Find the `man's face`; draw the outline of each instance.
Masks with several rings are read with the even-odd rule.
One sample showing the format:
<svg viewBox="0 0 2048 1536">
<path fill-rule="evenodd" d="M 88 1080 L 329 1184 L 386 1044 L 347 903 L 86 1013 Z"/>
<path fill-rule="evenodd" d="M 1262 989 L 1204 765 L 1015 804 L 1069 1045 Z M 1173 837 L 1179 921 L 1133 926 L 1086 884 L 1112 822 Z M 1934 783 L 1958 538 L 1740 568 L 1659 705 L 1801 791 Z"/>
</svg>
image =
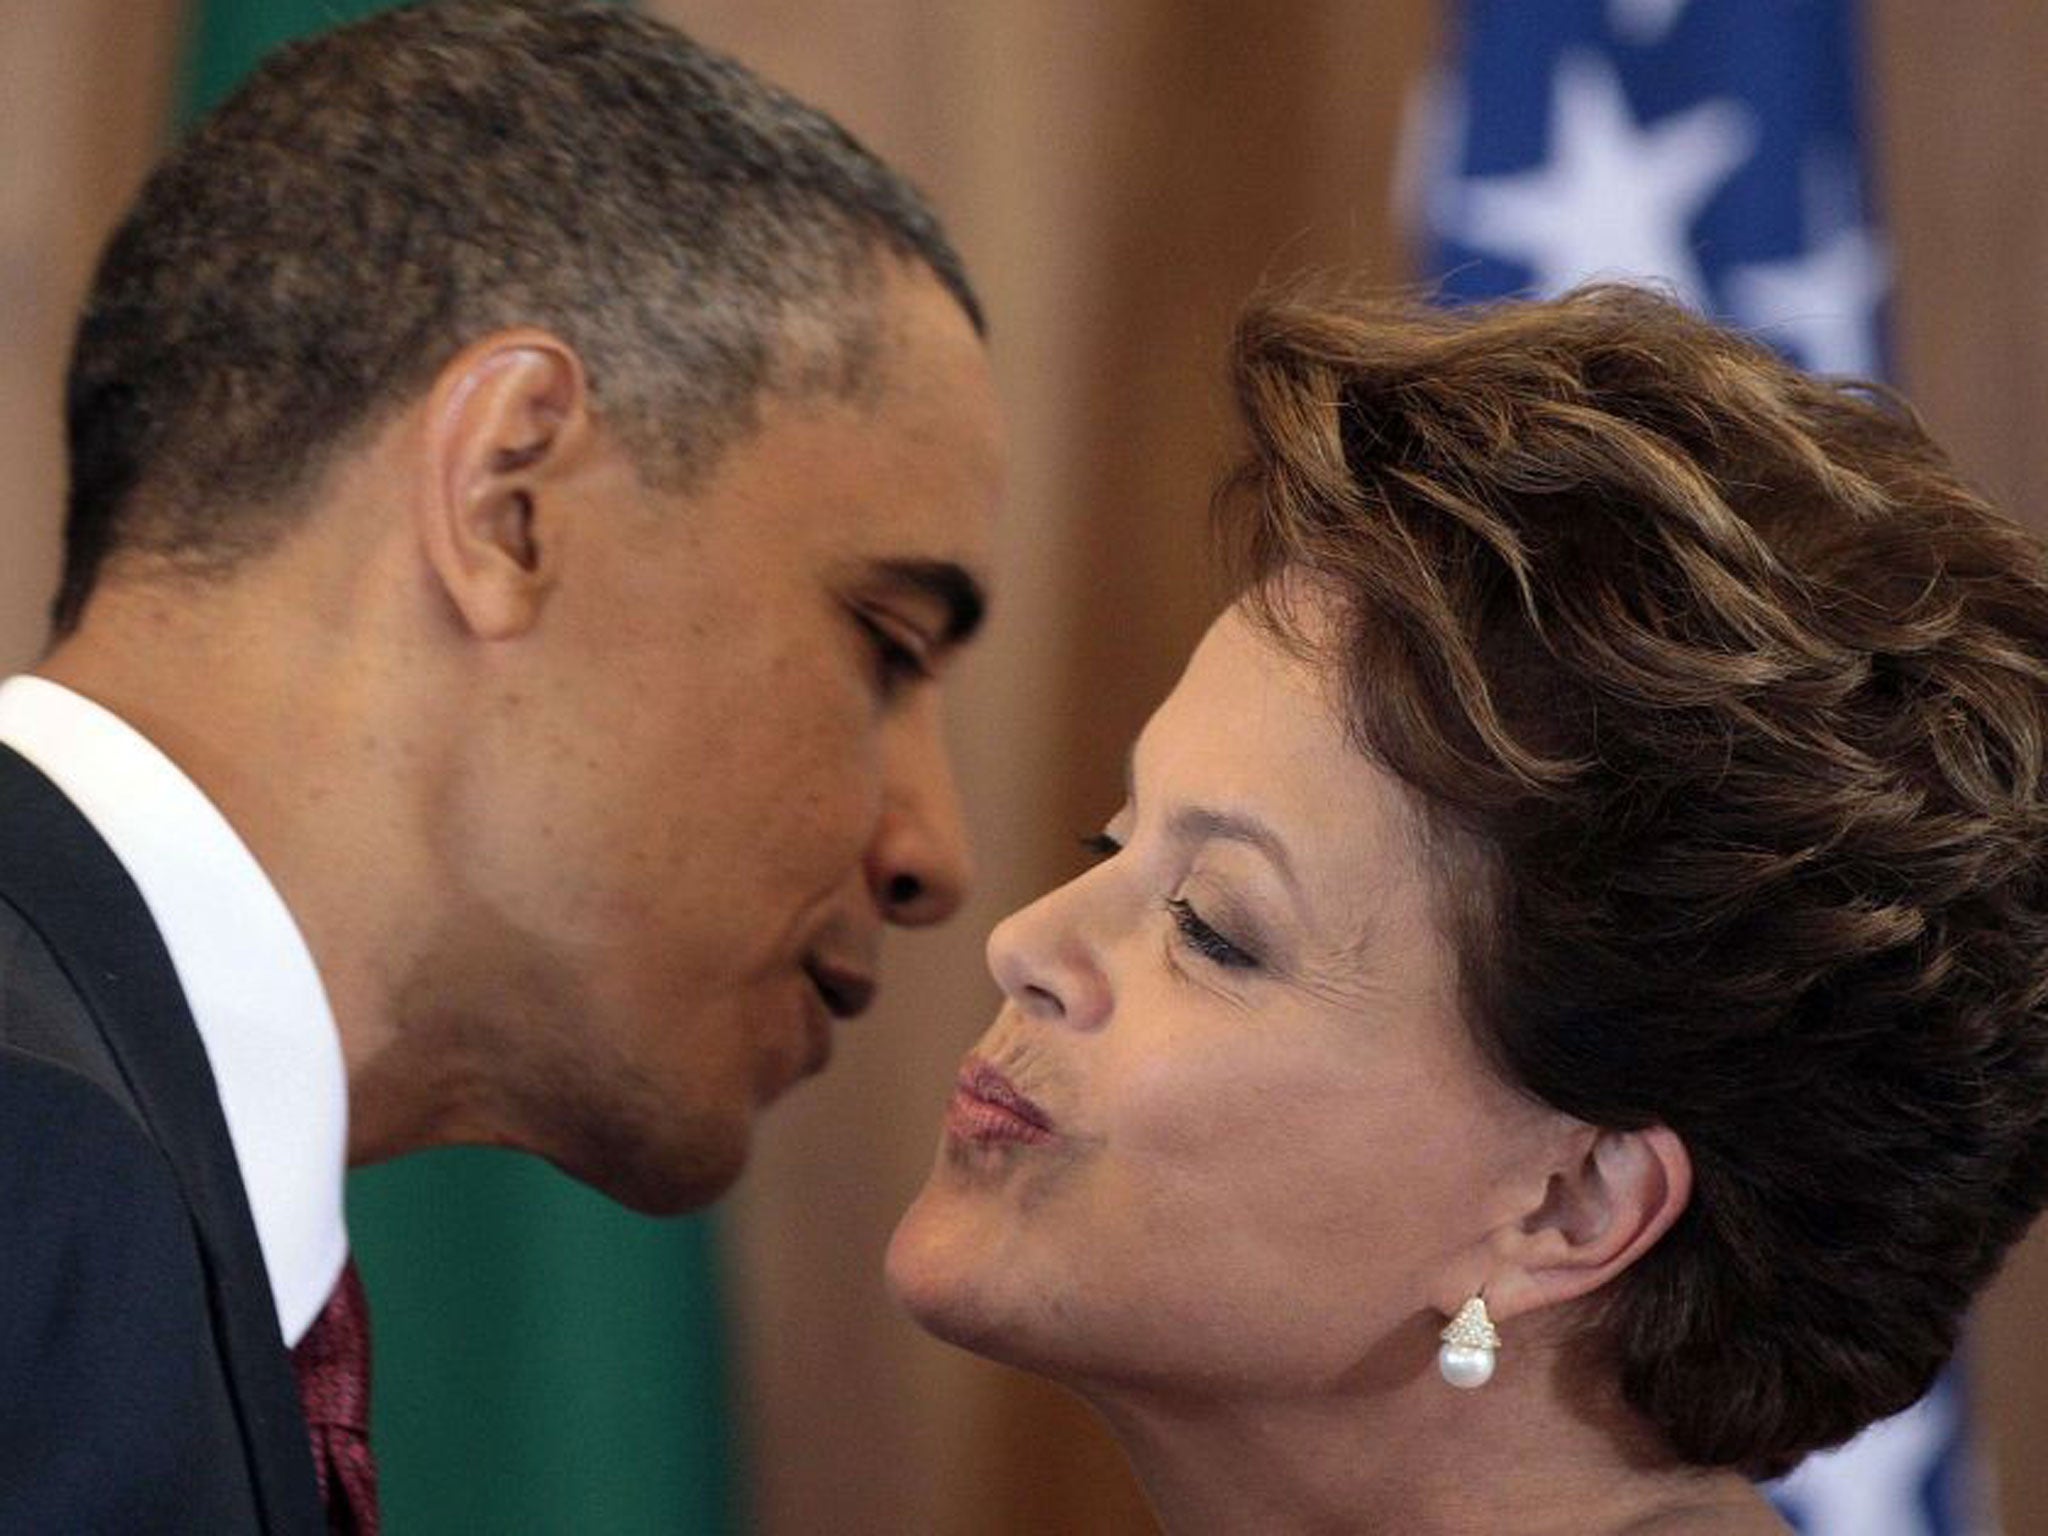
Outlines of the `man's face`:
<svg viewBox="0 0 2048 1536">
<path fill-rule="evenodd" d="M 447 816 L 463 909 L 416 990 L 426 1012 L 445 1011 L 426 991 L 463 995 L 473 1112 L 496 1138 L 543 1153 L 580 1178 L 641 1209 L 681 1210 L 715 1197 L 740 1171 L 753 1113 L 827 1060 L 833 1017 L 860 1011 L 875 985 L 882 925 L 934 923 L 957 908 L 967 876 L 967 848 L 942 733 L 937 675 L 976 621 L 1003 469 L 1001 434 L 983 347 L 956 304 L 933 279 L 891 275 L 875 389 L 859 400 L 764 398 L 758 427 L 684 494 L 645 488 L 620 452 L 559 526 L 561 577 L 538 633 L 506 647 Z"/>
</svg>

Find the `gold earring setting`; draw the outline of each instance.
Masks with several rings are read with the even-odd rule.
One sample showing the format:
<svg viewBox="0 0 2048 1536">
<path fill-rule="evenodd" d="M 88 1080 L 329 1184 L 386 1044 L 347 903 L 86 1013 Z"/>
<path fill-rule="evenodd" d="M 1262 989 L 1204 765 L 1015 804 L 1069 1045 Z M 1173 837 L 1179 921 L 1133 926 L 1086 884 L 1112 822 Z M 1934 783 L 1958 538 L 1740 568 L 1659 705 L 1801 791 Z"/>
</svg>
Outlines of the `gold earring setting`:
<svg viewBox="0 0 2048 1536">
<path fill-rule="evenodd" d="M 1453 1387 L 1470 1390 L 1486 1385 L 1494 1373 L 1501 1339 L 1489 1316 L 1482 1296 L 1475 1295 L 1467 1300 L 1440 1336 L 1442 1344 L 1437 1357 L 1439 1371 L 1445 1381 Z"/>
</svg>

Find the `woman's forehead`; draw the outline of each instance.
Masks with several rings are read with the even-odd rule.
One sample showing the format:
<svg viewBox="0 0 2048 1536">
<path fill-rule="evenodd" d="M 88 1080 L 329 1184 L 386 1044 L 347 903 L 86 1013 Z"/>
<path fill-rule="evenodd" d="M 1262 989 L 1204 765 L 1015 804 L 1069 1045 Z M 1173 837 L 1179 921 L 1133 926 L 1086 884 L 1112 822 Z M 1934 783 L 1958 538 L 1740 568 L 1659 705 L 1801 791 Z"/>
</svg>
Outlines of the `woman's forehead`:
<svg viewBox="0 0 2048 1536">
<path fill-rule="evenodd" d="M 1213 623 L 1176 687 L 1149 722 L 1133 751 L 1130 787 L 1133 803 L 1171 825 L 1261 847 L 1310 887 L 1338 879 L 1340 897 L 1358 883 L 1362 859 L 1377 867 L 1390 856 L 1414 864 L 1413 809 L 1401 784 L 1356 747 L 1336 703 L 1338 683 L 1311 660 L 1287 650 L 1237 606 Z"/>
</svg>

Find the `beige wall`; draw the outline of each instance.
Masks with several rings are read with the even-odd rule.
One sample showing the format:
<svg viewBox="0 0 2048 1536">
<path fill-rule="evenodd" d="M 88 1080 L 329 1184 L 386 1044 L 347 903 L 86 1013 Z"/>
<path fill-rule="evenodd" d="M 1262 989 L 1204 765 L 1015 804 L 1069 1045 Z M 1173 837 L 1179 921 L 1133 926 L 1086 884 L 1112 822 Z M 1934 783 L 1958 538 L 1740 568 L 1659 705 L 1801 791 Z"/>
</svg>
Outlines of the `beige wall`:
<svg viewBox="0 0 2048 1536">
<path fill-rule="evenodd" d="M 2048 534 L 2048 192 L 2039 169 L 2039 147 L 2048 137 L 2048 95 L 2039 86 L 2048 55 L 2048 8 L 2033 0 L 1968 0 L 1941 6 L 1914 0 L 1878 0 L 1874 7 L 1877 81 L 1884 108 L 1879 125 L 1902 282 L 1898 317 L 1901 379 L 1937 433 L 1978 481 L 2035 529 Z M 1996 1459 L 2008 1536 L 2048 1531 L 2048 1462 L 2040 1455 L 2038 1433 L 2048 1414 L 2048 1223 L 2023 1246 L 1979 1312 L 1975 1353 L 1979 1408 Z"/>
<path fill-rule="evenodd" d="M 1233 308 L 1257 280 L 1308 265 L 1349 265 L 1390 283 L 1406 274 L 1386 212 L 1398 102 L 1432 45 L 1434 1 L 1234 0 L 665 0 L 656 6 L 832 110 L 931 189 L 967 253 L 988 305 L 1018 460 L 996 623 L 961 675 L 954 725 L 985 878 L 969 913 L 947 931 L 897 945 L 887 1004 L 848 1033 L 832 1076 L 775 1113 L 732 1217 L 749 1419 L 764 1476 L 758 1502 L 763 1532 L 1113 1533 L 1147 1529 L 1113 1451 L 1064 1398 L 933 1345 L 892 1314 L 875 1278 L 886 1231 L 921 1177 L 950 1067 L 994 1005 L 979 965 L 979 935 L 1007 908 L 1057 877 L 1115 798 L 1124 746 L 1209 611 L 1199 534 L 1207 486 L 1228 425 L 1216 367 Z M 1917 399 L 1969 468 L 2037 524 L 2048 527 L 2048 207 L 2027 157 L 2048 135 L 2048 100 L 2035 79 L 2048 50 L 2048 11 L 2027 0 L 1878 1 L 1877 55 L 1887 180 L 1904 286 L 1899 312 L 1903 371 Z M 32 654 L 54 565 L 60 497 L 55 400 L 65 334 L 90 251 L 137 177 L 163 115 L 176 0 L 0 0 L 0 519 L 0 660 Z M 2048 1242 L 2036 1242 L 1985 1311 L 1982 1369 L 2015 1532 L 2048 1529 L 2048 1480 L 2024 1433 L 2048 1417 L 2048 1358 L 2036 1341 L 2048 1297 Z"/>
<path fill-rule="evenodd" d="M 62 370 L 73 318 L 97 247 L 147 169 L 166 115 L 180 6 L 176 0 L 0 0 L 0 506 L 0 667 L 27 659 L 41 642 L 44 614 L 57 567 L 63 484 L 59 407 Z"/>
</svg>

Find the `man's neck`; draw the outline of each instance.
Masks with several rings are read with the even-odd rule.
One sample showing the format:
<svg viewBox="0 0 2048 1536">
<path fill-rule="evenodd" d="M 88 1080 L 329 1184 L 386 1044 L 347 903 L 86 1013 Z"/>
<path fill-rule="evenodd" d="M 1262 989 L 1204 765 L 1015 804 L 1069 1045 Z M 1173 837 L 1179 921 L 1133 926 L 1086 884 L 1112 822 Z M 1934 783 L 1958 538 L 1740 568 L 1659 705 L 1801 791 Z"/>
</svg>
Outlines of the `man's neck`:
<svg viewBox="0 0 2048 1536">
<path fill-rule="evenodd" d="M 289 614 L 292 599 L 269 581 L 229 582 L 199 593 L 181 581 L 171 588 L 143 582 L 113 583 L 95 595 L 81 629 L 55 646 L 36 671 L 116 713 L 166 755 L 217 807 L 271 879 L 306 939 L 332 1004 L 352 1087 L 351 1158 L 358 1161 L 356 1121 L 369 1133 L 383 1118 L 353 1090 L 367 1068 L 393 1046 L 391 978 L 404 967 L 405 914 L 417 911 L 431 867 L 417 742 L 408 730 L 404 686 L 386 687 L 347 624 L 331 629 L 319 613 Z"/>
</svg>

